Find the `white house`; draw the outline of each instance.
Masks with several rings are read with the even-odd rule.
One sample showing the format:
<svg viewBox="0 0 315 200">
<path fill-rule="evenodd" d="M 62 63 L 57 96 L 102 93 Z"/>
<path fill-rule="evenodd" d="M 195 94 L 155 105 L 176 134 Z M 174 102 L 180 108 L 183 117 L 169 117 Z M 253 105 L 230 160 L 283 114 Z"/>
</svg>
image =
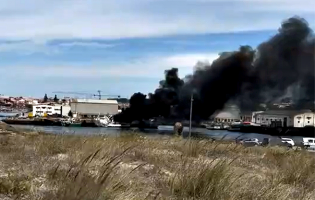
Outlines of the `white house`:
<svg viewBox="0 0 315 200">
<path fill-rule="evenodd" d="M 306 113 L 301 113 L 294 116 L 294 127 L 298 127 L 313 126 L 315 127 L 315 113 L 311 112 L 304 112 Z"/>
<path fill-rule="evenodd" d="M 31 105 L 37 105 L 38 104 L 38 100 L 34 99 L 27 99 L 26 102 L 26 104 Z"/>
<path fill-rule="evenodd" d="M 25 104 L 26 100 L 22 98 L 22 99 L 17 100 L 17 103 L 20 104 Z"/>
</svg>

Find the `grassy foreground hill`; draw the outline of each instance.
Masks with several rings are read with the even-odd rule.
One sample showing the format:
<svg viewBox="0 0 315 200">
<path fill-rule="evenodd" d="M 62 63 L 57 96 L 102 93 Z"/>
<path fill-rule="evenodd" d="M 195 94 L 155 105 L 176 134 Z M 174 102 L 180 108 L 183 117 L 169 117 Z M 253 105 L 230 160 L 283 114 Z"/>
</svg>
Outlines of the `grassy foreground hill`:
<svg viewBox="0 0 315 200">
<path fill-rule="evenodd" d="M 195 199 L 250 200 L 254 199 L 261 200 L 315 199 L 315 156 L 309 152 L 289 150 L 282 147 L 255 147 L 245 148 L 234 143 L 213 142 L 206 140 L 184 140 L 180 138 L 160 137 L 147 137 L 133 133 L 126 133 L 118 137 L 49 135 L 1 130 L 0 135 L 0 199 L 7 199 L 82 200 L 124 199 L 128 200 L 153 199 Z"/>
</svg>

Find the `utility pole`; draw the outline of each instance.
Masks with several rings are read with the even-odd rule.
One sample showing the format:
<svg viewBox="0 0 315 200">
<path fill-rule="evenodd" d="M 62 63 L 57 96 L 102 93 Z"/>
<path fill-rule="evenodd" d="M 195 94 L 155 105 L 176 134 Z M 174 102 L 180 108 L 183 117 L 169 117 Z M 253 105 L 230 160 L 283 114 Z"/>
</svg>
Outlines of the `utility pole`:
<svg viewBox="0 0 315 200">
<path fill-rule="evenodd" d="M 192 119 L 193 104 L 193 91 L 191 94 L 191 98 L 190 111 L 190 115 L 189 130 L 189 140 L 191 137 L 191 133 Z"/>
</svg>

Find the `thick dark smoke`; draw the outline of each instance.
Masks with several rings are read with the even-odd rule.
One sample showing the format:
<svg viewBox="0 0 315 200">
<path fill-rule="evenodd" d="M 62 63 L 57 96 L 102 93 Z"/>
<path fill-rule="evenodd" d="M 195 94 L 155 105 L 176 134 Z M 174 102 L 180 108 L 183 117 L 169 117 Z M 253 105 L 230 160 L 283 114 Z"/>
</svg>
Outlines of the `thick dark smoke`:
<svg viewBox="0 0 315 200">
<path fill-rule="evenodd" d="M 165 72 L 165 80 L 160 81 L 160 86 L 154 93 L 147 96 L 140 93 L 135 93 L 130 100 L 130 107 L 114 117 L 114 120 L 120 122 L 130 122 L 136 120 L 148 119 L 154 117 L 160 117 L 182 119 L 188 119 L 190 111 L 190 101 L 192 93 L 194 98 L 193 105 L 193 119 L 198 120 L 207 119 L 215 112 L 223 108 L 228 101 L 233 101 L 240 106 L 241 110 L 257 110 L 263 102 L 265 104 L 291 99 L 297 108 L 314 107 L 315 95 L 314 81 L 315 71 L 315 38 L 313 32 L 309 27 L 306 21 L 298 17 L 292 17 L 282 23 L 277 34 L 267 41 L 262 43 L 254 50 L 249 46 L 241 46 L 238 51 L 221 53 L 218 59 L 214 61 L 211 65 L 196 69 L 193 75 L 188 75 L 182 81 L 178 76 L 178 69 L 174 68 Z"/>
<path fill-rule="evenodd" d="M 247 83 L 240 97 L 241 107 L 244 108 L 252 109 L 257 102 L 264 103 L 269 103 L 286 95 L 287 90 L 291 90 L 291 94 L 289 95 L 297 106 L 301 107 L 303 105 L 307 102 L 314 102 L 314 47 L 314 36 L 312 31 L 305 20 L 297 17 L 294 17 L 287 20 L 283 23 L 278 33 L 268 41 L 263 43 L 258 46 L 257 51 L 256 58 L 253 64 L 255 73 L 253 82 Z"/>
</svg>

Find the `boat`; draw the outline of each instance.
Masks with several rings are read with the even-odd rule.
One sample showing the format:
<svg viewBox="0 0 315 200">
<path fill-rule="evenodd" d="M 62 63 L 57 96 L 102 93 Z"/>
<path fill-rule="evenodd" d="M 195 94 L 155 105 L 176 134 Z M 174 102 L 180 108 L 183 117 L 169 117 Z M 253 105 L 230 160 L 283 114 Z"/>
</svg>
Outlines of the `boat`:
<svg viewBox="0 0 315 200">
<path fill-rule="evenodd" d="M 106 126 L 109 127 L 121 127 L 121 124 L 111 123 L 110 123 Z"/>
<path fill-rule="evenodd" d="M 62 126 L 69 127 L 82 127 L 82 126 L 81 122 L 74 122 L 72 123 L 63 123 Z"/>
<path fill-rule="evenodd" d="M 113 121 L 113 117 L 110 115 L 106 115 L 101 117 L 100 115 L 96 118 L 95 122 L 97 126 L 102 127 L 121 127 L 121 124 L 116 123 Z"/>
<path fill-rule="evenodd" d="M 67 127 L 81 127 L 82 125 L 82 123 L 77 121 L 76 122 L 74 118 L 68 118 L 67 120 L 63 120 L 61 121 L 61 125 Z"/>
</svg>

